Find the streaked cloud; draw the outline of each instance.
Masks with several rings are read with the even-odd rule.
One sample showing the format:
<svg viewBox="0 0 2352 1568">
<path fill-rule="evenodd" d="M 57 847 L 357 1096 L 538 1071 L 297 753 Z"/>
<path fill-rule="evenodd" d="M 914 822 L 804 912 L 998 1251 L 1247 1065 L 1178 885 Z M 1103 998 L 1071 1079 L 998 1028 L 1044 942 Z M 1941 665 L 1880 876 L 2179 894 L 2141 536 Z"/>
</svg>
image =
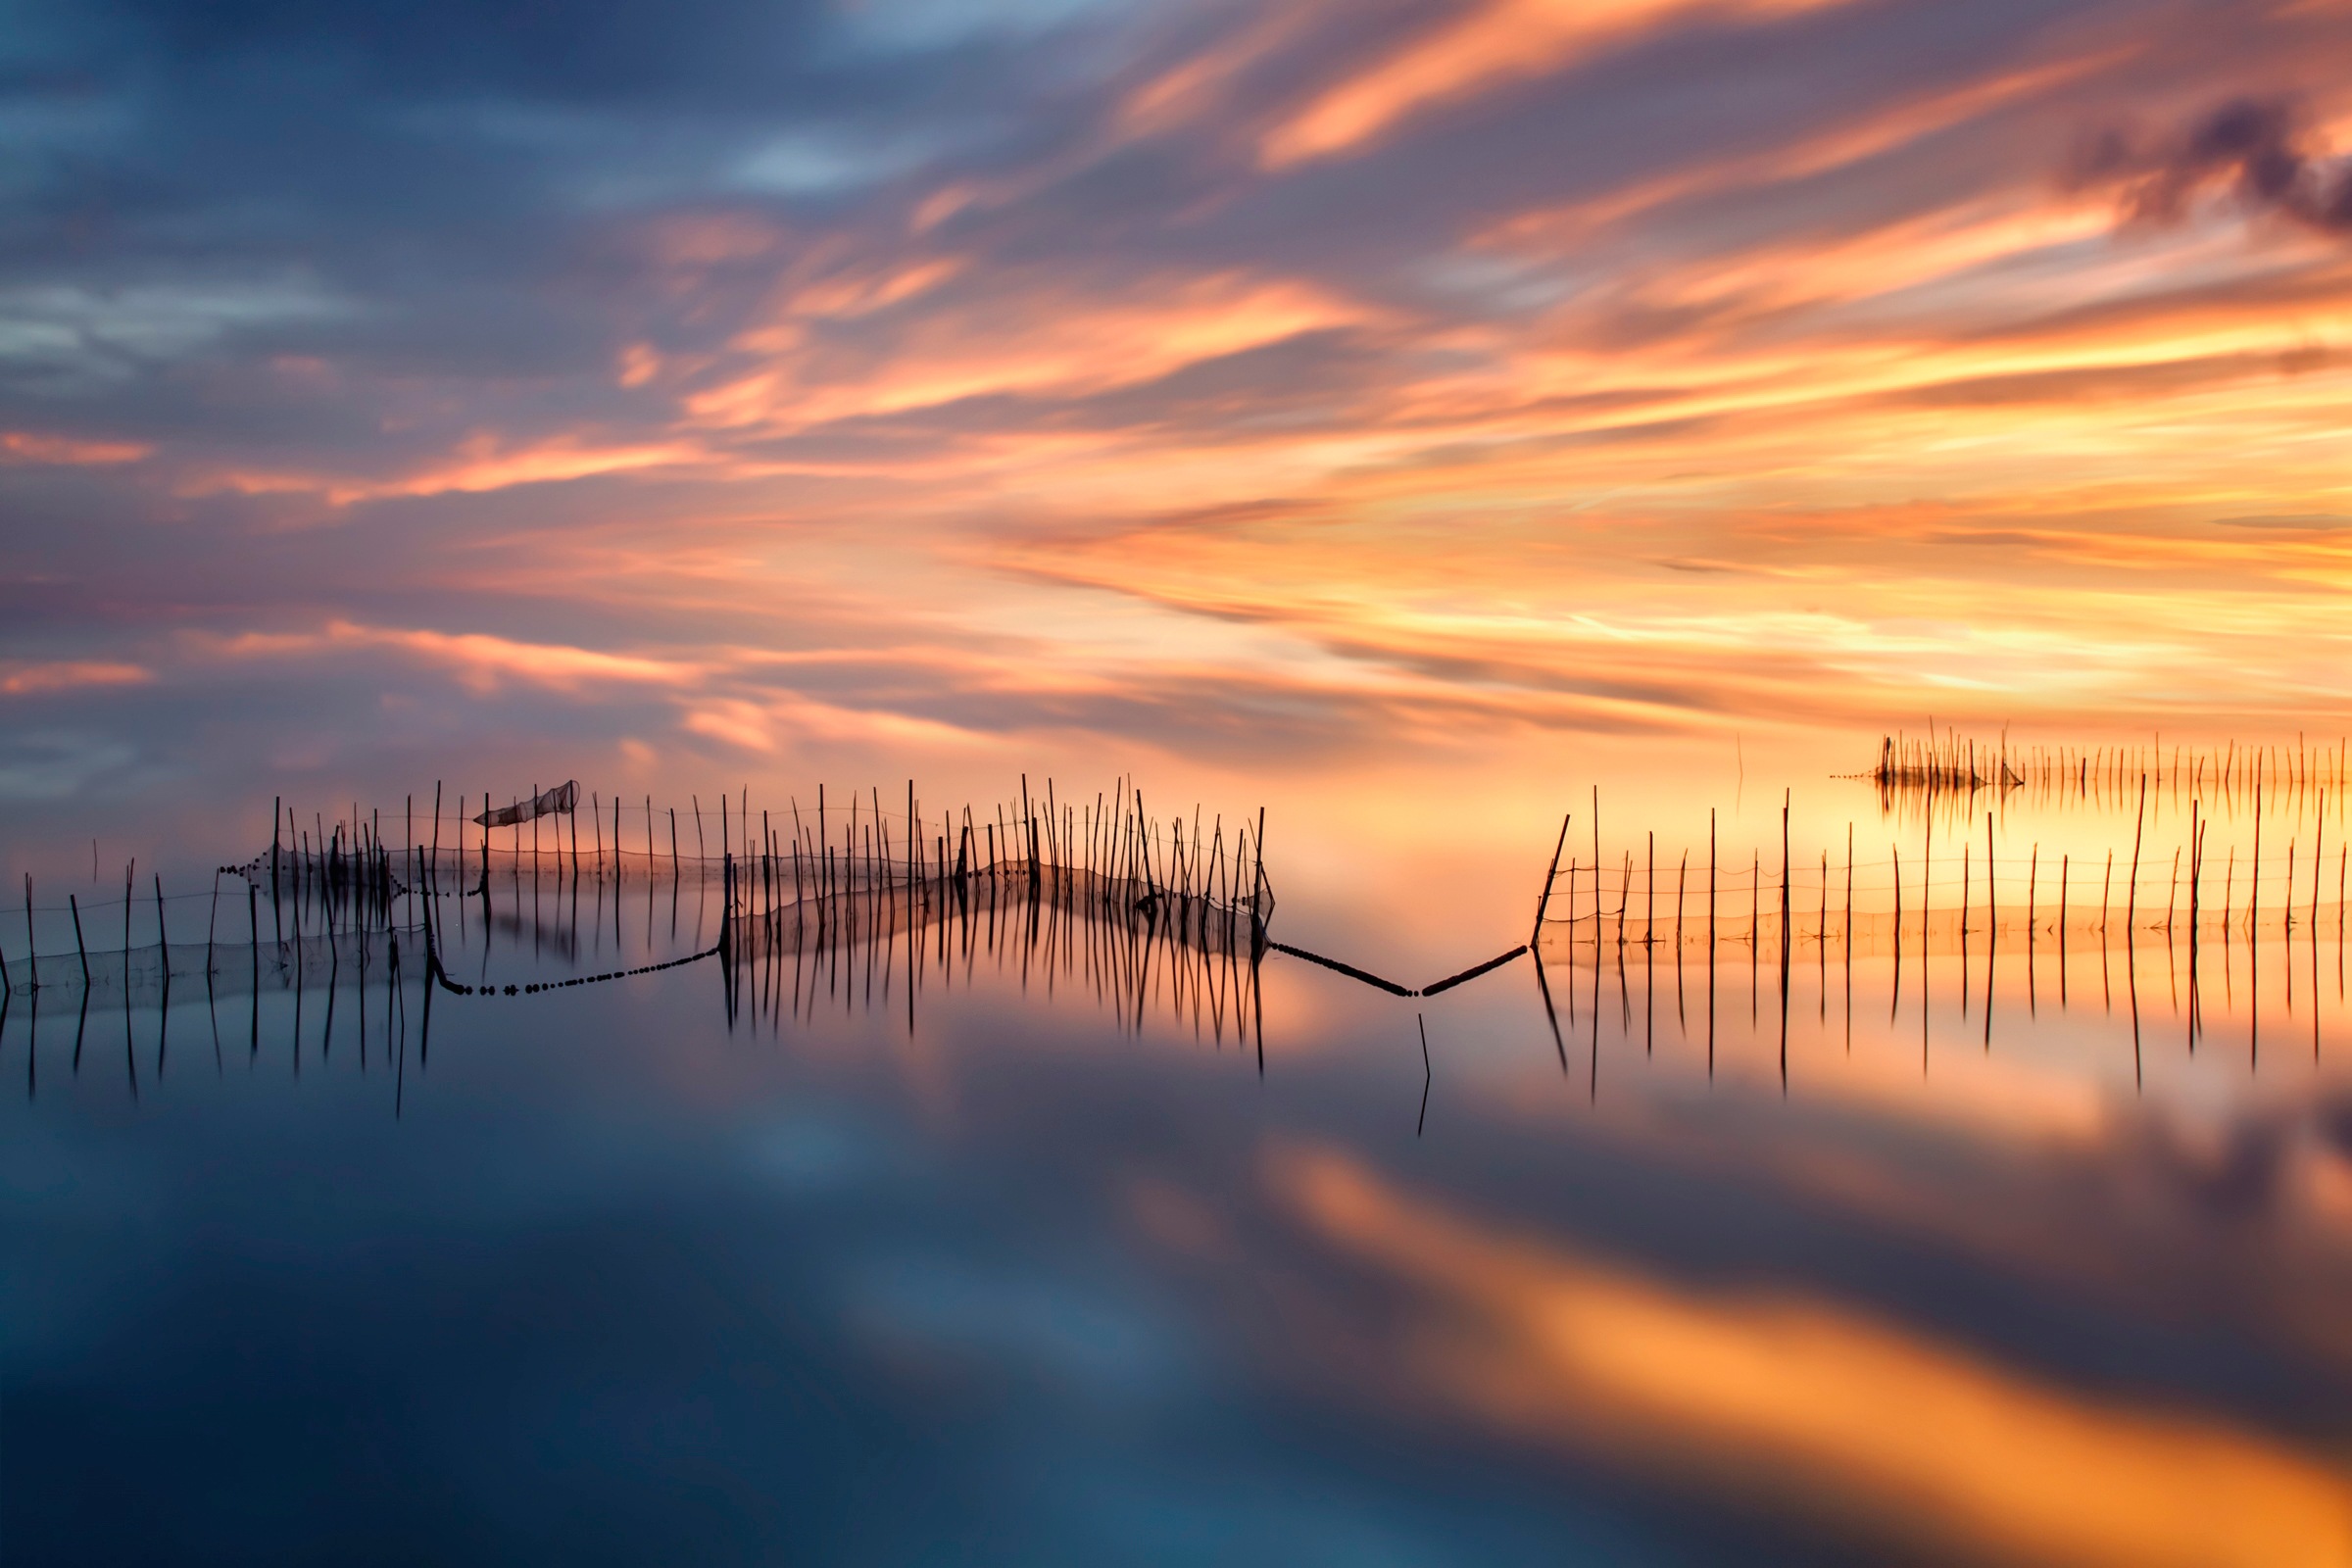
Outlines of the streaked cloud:
<svg viewBox="0 0 2352 1568">
<path fill-rule="evenodd" d="M 2112 0 L 1965 8 L 1819 0 L 1402 0 L 930 6 L 624 6 L 566 29 L 500 10 L 436 12 L 443 35 L 358 10 L 220 15 L 159 2 L 49 17 L 0 109 L 34 126 L 0 195 L 0 477 L 16 659 L 154 666 L 174 629 L 216 641 L 427 625 L 446 640 L 368 644 L 487 701 L 517 683 L 665 694 L 622 718 L 748 753 L 915 725 L 944 747 L 1031 728 L 1275 740 L 1310 751 L 1393 734 L 1875 723 L 1890 710 L 2226 722 L 2351 703 L 2328 602 L 2350 579 L 2339 530 L 2241 521 L 2346 515 L 2339 413 L 2352 390 L 2352 256 L 2333 224 L 2352 143 L 2352 13 L 2314 4 Z"/>
<path fill-rule="evenodd" d="M 153 448 L 146 443 L 70 438 L 24 431 L 0 431 L 0 462 L 74 466 L 105 466 L 137 462 L 151 454 Z"/>
<path fill-rule="evenodd" d="M 1737 23 L 1774 20 L 1848 0 L 1487 0 L 1407 42 L 1402 48 L 1320 93 L 1266 134 L 1260 157 L 1273 168 L 1345 152 L 1378 136 L 1420 110 L 1528 78 L 1544 76 L 1603 49 L 1641 38 L 1646 33 L 1693 22 Z"/>
<path fill-rule="evenodd" d="M 0 695 L 21 696 L 61 692 L 78 688 L 143 684 L 154 679 L 153 671 L 139 664 L 111 662 L 62 661 L 43 662 L 0 661 Z"/>
<path fill-rule="evenodd" d="M 317 633 L 245 633 L 213 643 L 209 651 L 221 658 L 282 660 L 327 652 L 373 651 L 401 654 L 448 668 L 462 685 L 485 694 L 512 680 L 568 691 L 599 682 L 645 683 L 675 686 L 693 683 L 701 673 L 696 665 L 567 646 L 525 643 L 483 633 L 447 633 L 428 629 L 379 627 L 334 621 Z"/>
</svg>

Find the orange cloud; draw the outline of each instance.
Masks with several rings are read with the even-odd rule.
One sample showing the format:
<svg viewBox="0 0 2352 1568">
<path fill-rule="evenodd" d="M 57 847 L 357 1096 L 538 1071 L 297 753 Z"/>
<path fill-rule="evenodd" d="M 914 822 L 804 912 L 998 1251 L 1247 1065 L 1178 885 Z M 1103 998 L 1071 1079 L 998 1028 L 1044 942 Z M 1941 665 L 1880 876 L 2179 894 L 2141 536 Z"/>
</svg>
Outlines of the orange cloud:
<svg viewBox="0 0 2352 1568">
<path fill-rule="evenodd" d="M 1267 1174 L 1276 1199 L 1326 1244 L 1423 1292 L 1429 1309 L 1401 1345 L 1383 1350 L 1384 1384 L 1508 1432 L 1681 1479 L 1725 1485 L 1758 1502 L 1831 1515 L 1893 1541 L 1994 1562 L 2076 1568 L 2331 1568 L 2352 1561 L 2352 1486 L 2334 1466 L 2219 1421 L 2074 1395 L 1962 1349 L 1839 1307 L 1791 1295 L 1680 1289 L 1492 1230 L 1401 1192 L 1339 1153 L 1292 1151 L 1273 1156 Z"/>
<path fill-rule="evenodd" d="M 1506 82 L 1550 74 L 1576 60 L 1675 23 L 1713 18 L 1741 22 L 1765 21 L 1846 3 L 1842 0 L 1490 0 L 1469 14 L 1414 41 L 1370 69 L 1329 89 L 1266 135 L 1259 158 L 1271 170 L 1340 153 L 1373 139 L 1413 113 Z"/>
<path fill-rule="evenodd" d="M 725 468 L 725 462 L 695 443 L 671 440 L 605 445 L 578 438 L 564 438 L 506 449 L 494 435 L 482 433 L 460 444 L 455 460 L 392 478 L 365 478 L 311 472 L 254 469 L 201 472 L 181 482 L 181 493 L 317 494 L 335 507 L 387 498 L 484 493 L 519 486 L 684 467 Z M 624 384 L 651 378 L 656 367 L 632 359 L 620 371 Z"/>
<path fill-rule="evenodd" d="M 143 666 L 122 662 L 0 662 L 0 694 L 15 696 L 39 694 L 87 686 L 139 684 L 153 680 L 153 672 Z"/>
<path fill-rule="evenodd" d="M 140 461 L 152 454 L 152 447 L 146 443 L 85 440 L 21 431 L 0 431 L 0 461 L 58 466 L 113 466 Z"/>
<path fill-rule="evenodd" d="M 968 745 L 974 738 L 972 732 L 937 722 L 881 710 L 824 702 L 786 692 L 770 692 L 756 698 L 699 697 L 686 702 L 682 729 L 757 754 L 774 754 L 789 740 L 857 741 L 883 745 Z"/>
<path fill-rule="evenodd" d="M 244 633 L 213 644 L 219 655 L 234 658 L 283 658 L 333 650 L 380 650 L 404 653 L 452 668 L 461 684 L 478 692 L 492 692 L 503 681 L 517 680 L 568 691 L 594 681 L 679 686 L 699 681 L 706 672 L 700 664 L 606 653 L 565 645 L 525 643 L 486 634 L 450 634 L 427 629 L 373 627 L 336 619 L 320 633 Z"/>
<path fill-rule="evenodd" d="M 827 421 L 913 411 L 988 394 L 1077 395 L 1154 379 L 1192 364 L 1331 326 L 1363 320 L 1368 313 L 1309 284 L 1225 272 L 1182 280 L 1146 279 L 1116 294 L 1093 296 L 1065 287 L 1034 290 L 1015 285 L 923 315 L 868 345 L 815 343 L 787 320 L 746 332 L 735 346 L 759 367 L 688 399 L 688 416 L 704 425 L 790 430 Z M 928 288 L 934 280 L 926 270 L 910 279 L 895 277 L 818 294 L 819 301 L 840 309 L 863 301 L 859 288 Z"/>
<path fill-rule="evenodd" d="M 541 443 L 515 450 L 501 450 L 494 437 L 482 436 L 466 443 L 457 463 L 404 478 L 379 482 L 329 485 L 326 494 L 336 504 L 394 496 L 425 496 L 454 492 L 484 492 L 524 485 L 694 465 L 708 459 L 700 448 L 683 443 L 667 442 L 604 446 L 569 440 Z"/>
</svg>

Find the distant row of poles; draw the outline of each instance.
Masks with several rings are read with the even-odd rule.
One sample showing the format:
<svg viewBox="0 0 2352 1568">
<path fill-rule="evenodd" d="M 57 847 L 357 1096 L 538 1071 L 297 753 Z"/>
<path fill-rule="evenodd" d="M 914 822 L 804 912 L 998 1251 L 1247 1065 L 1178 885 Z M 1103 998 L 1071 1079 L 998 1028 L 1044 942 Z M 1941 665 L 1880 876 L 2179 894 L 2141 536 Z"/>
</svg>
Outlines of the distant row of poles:
<svg viewBox="0 0 2352 1568">
<path fill-rule="evenodd" d="M 1986 742 L 1948 729 L 1922 739 L 1899 733 L 1884 735 L 1877 762 L 1867 775 L 1885 790 L 1967 791 L 2059 785 L 2082 792 L 2120 793 L 2140 780 L 2161 788 L 2210 789 L 2224 796 L 2266 786 L 2297 791 L 2342 786 L 2352 761 L 2352 743 L 2314 747 L 2300 737 L 2292 747 L 2278 744 L 2165 747 L 2158 736 L 2145 745 L 2082 748 L 2034 744 L 2012 747 L 2006 738 Z"/>
</svg>

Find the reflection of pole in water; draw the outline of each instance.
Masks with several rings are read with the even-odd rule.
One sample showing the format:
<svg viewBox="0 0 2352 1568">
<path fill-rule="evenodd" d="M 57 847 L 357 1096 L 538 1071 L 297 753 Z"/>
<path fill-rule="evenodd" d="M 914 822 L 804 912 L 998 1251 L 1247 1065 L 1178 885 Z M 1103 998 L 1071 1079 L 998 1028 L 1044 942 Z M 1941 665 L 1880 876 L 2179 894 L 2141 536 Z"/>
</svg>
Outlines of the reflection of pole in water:
<svg viewBox="0 0 2352 1568">
<path fill-rule="evenodd" d="M 2027 923 L 2029 1001 L 2030 1017 L 2037 1017 L 2037 910 L 2036 906 L 2038 844 L 2034 845 L 2030 858 L 2029 877 L 2029 910 Z"/>
<path fill-rule="evenodd" d="M 1969 961 L 1969 928 L 1968 921 L 1972 906 L 1971 873 L 1973 861 L 1973 845 L 1964 843 L 1963 865 L 1963 896 L 1959 914 L 1958 935 L 1963 985 L 1961 1000 L 1961 1011 L 1963 1019 L 1967 1018 L 1970 1009 L 1972 973 Z"/>
<path fill-rule="evenodd" d="M 2314 826 L 2314 862 L 2310 929 L 2313 1035 L 2315 1063 L 2320 1059 L 2320 1016 L 2319 925 L 2320 892 L 2324 866 L 2323 850 L 2327 791 L 2324 786 L 2318 791 Z"/>
<path fill-rule="evenodd" d="M 1425 1019 L 1417 1012 L 1416 1020 L 1425 1069 L 1425 1082 L 1416 1128 L 1416 1138 L 1421 1137 L 1425 1129 L 1426 1117 L 1431 1086 L 1434 1078 L 1431 1068 L 1426 1032 Z"/>
<path fill-rule="evenodd" d="M 1821 856 L 1820 879 L 1820 906 L 1817 915 L 1816 943 L 1817 949 L 1817 981 L 1819 993 L 1818 1024 L 1826 1029 L 1827 984 L 1826 962 L 1828 950 L 1827 937 L 1827 909 L 1830 869 L 1826 849 Z"/>
<path fill-rule="evenodd" d="M 1890 845 L 1893 915 L 1892 920 L 1892 956 L 1890 987 L 1889 1025 L 1894 1022 L 1899 1013 L 1904 929 L 1902 898 L 1903 888 L 1900 867 L 1899 845 Z"/>
<path fill-rule="evenodd" d="M 1852 827 L 1849 821 L 1846 905 L 1843 924 L 1844 938 L 1842 945 L 1843 1004 L 1843 1031 L 1845 1052 L 1850 1056 L 1852 1044 L 1853 991 L 1852 895 L 1851 890 L 1852 860 Z"/>
<path fill-rule="evenodd" d="M 1600 1021 L 1598 1008 L 1602 980 L 1602 959 L 1597 913 L 1593 943 L 1593 975 L 1591 999 L 1591 1033 L 1589 1062 L 1589 1099 L 1596 1102 L 1598 1034 Z M 1598 902 L 1599 871 L 1596 860 L 1594 877 L 1596 890 L 1595 905 L 1597 911 Z"/>
<path fill-rule="evenodd" d="M 2127 929 L 2127 961 L 2128 987 L 2132 1032 L 2135 1090 L 2144 1090 L 2139 1010 L 2136 997 L 2135 945 Z"/>
<path fill-rule="evenodd" d="M 2250 885 L 2247 928 L 2249 956 L 2249 1067 L 2258 1063 L 2259 1046 L 2259 894 L 2261 870 L 2261 842 L 2264 793 L 2259 775 L 2253 793 L 2253 847 L 2250 861 Z"/>
<path fill-rule="evenodd" d="M 1986 814 L 1987 844 L 1987 965 L 1984 989 L 1984 1048 L 1988 1054 L 1993 1020 L 1997 968 L 1998 912 L 1994 851 L 1994 821 L 1992 812 Z"/>
<path fill-rule="evenodd" d="M 2292 949 L 2293 939 L 2293 873 L 2296 856 L 2296 841 L 2290 836 L 2286 857 L 2287 876 L 2282 903 L 2282 944 L 2281 968 L 2286 1009 L 2291 1017 L 2293 1005 L 2292 984 L 2293 978 Z"/>
<path fill-rule="evenodd" d="M 2192 797 L 2189 853 L 2189 876 L 2188 971 L 2187 1045 L 2190 1054 L 2194 1054 L 2199 1021 L 2201 991 L 2199 967 L 2201 941 L 2201 869 L 2204 830 L 2200 800 Z"/>
<path fill-rule="evenodd" d="M 1788 828 L 1789 807 L 1788 794 L 1785 790 L 1783 820 L 1783 860 L 1781 882 L 1780 944 L 1780 1066 L 1784 1097 L 1788 1087 L 1788 1045 L 1791 946 L 1790 918 L 1791 914 L 1789 879 L 1790 861 Z"/>
</svg>

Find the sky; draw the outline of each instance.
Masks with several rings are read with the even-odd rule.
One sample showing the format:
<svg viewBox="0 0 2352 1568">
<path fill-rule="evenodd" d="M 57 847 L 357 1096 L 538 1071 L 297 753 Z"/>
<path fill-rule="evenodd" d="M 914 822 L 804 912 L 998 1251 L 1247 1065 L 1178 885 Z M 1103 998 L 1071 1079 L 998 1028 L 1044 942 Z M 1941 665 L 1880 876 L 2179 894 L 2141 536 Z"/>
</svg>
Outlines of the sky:
<svg viewBox="0 0 2352 1568">
<path fill-rule="evenodd" d="M 1419 755 L 1459 766 L 1628 743 L 1769 746 L 1774 735 L 1848 738 L 1863 766 L 1881 729 L 1936 722 L 2069 736 L 2337 734 L 2352 701 L 2343 603 L 2352 538 L 2352 5 L 2339 0 L 905 0 L 127 4 L 0 0 L 0 797 L 22 814 L 296 788 L 404 790 L 445 770 L 651 780 L 1006 772 L 1022 759 L 1165 776 L 1350 775 Z"/>
</svg>

